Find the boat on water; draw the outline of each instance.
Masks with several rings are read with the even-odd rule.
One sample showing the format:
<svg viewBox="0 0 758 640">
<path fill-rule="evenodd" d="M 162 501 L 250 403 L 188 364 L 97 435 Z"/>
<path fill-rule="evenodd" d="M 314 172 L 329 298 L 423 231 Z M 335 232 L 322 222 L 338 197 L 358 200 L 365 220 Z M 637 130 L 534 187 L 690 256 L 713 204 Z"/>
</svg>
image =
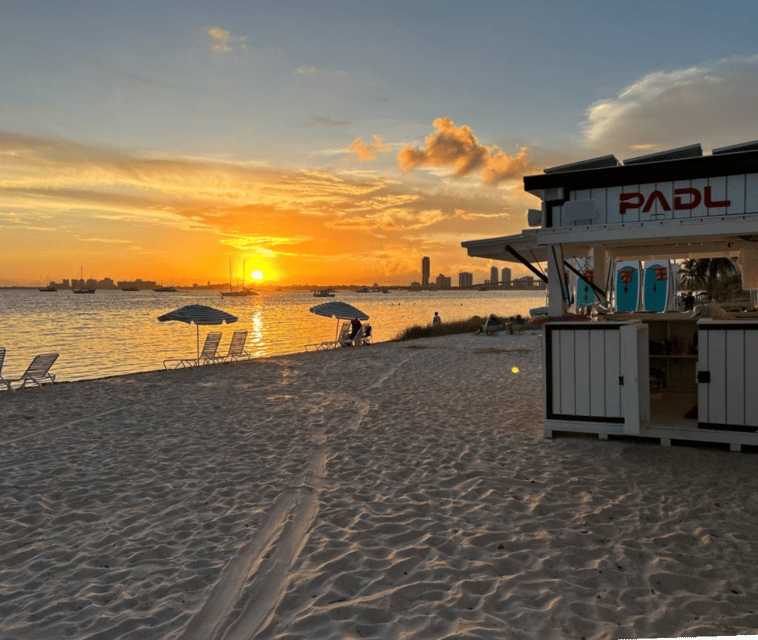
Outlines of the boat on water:
<svg viewBox="0 0 758 640">
<path fill-rule="evenodd" d="M 177 292 L 176 288 L 172 286 L 160 286 L 153 289 L 156 292 Z"/>
<path fill-rule="evenodd" d="M 73 293 L 78 294 L 95 294 L 95 289 L 85 287 L 85 281 L 83 277 L 83 267 L 80 266 L 80 278 L 78 282 L 81 285 L 78 287 L 74 287 L 72 282 L 72 289 Z"/>
<path fill-rule="evenodd" d="M 44 292 L 56 292 L 59 290 L 52 284 L 47 285 L 49 286 L 39 288 L 39 291 Z"/>
<path fill-rule="evenodd" d="M 325 289 L 321 290 L 313 291 L 313 296 L 316 297 L 335 297 L 335 295 L 331 290 Z"/>
<path fill-rule="evenodd" d="M 220 292 L 223 297 L 246 297 L 255 295 L 259 295 L 256 291 L 250 290 L 245 288 L 244 283 L 245 263 L 243 260 L 243 267 L 242 284 L 240 290 L 234 290 L 232 285 L 231 262 L 230 258 L 230 272 L 229 291 L 222 291 Z"/>
<path fill-rule="evenodd" d="M 136 286 L 132 287 L 122 287 L 121 290 L 123 291 L 132 292 L 139 291 L 141 290 L 137 287 Z"/>
</svg>

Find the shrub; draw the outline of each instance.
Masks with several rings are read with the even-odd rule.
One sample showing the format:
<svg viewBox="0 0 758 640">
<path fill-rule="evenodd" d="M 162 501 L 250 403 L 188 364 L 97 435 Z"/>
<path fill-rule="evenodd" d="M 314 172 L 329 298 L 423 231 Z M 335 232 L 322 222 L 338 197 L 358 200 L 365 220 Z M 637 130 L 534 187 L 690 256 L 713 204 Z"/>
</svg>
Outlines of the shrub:
<svg viewBox="0 0 758 640">
<path fill-rule="evenodd" d="M 463 333 L 472 333 L 481 329 L 484 321 L 480 316 L 474 316 L 468 320 L 464 320 L 444 323 L 437 325 L 415 325 L 407 328 L 395 337 L 392 341 L 404 341 L 413 340 L 421 338 L 434 337 Z"/>
</svg>

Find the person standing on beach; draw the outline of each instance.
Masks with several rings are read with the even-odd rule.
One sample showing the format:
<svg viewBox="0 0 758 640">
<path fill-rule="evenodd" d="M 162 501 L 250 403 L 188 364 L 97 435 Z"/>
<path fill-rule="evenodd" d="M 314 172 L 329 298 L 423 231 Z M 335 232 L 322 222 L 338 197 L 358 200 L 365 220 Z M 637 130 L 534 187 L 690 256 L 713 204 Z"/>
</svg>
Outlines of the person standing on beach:
<svg viewBox="0 0 758 640">
<path fill-rule="evenodd" d="M 432 323 L 433 327 L 441 324 L 441 319 L 437 311 L 435 311 L 435 312 Z"/>
</svg>

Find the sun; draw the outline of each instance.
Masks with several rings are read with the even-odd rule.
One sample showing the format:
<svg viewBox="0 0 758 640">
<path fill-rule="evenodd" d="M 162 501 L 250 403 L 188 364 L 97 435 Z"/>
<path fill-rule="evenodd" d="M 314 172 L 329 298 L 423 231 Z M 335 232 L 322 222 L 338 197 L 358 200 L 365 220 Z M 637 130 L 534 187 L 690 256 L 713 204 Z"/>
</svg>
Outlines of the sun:
<svg viewBox="0 0 758 640">
<path fill-rule="evenodd" d="M 263 272 L 259 270 L 254 270 L 251 274 L 252 279 L 256 281 L 260 281 L 262 280 L 264 276 Z"/>
</svg>

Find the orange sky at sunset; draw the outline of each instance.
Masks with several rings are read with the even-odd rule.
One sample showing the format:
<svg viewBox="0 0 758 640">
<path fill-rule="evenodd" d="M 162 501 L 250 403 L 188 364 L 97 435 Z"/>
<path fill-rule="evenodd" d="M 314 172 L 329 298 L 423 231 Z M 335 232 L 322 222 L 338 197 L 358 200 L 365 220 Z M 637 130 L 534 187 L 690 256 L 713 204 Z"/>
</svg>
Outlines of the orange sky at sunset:
<svg viewBox="0 0 758 640">
<path fill-rule="evenodd" d="M 235 281 L 260 269 L 267 284 L 407 284 L 420 279 L 421 256 L 430 256 L 432 280 L 441 272 L 457 283 L 459 271 L 474 272 L 474 283 L 489 277 L 490 262 L 466 257 L 461 241 L 519 233 L 526 225 L 526 211 L 541 202 L 523 191 L 523 176 L 561 164 L 613 153 L 620 159 L 697 143 L 706 150 L 758 139 L 758 54 L 753 31 L 758 5 L 740 0 L 678 2 L 642 0 L 636 3 L 532 0 L 522 2 L 358 0 L 253 0 L 219 3 L 196 0 L 87 1 L 7 0 L 0 22 L 0 240 L 0 285 L 38 285 L 77 277 L 150 280 L 177 285 L 227 283 L 231 259 Z M 528 273 L 517 264 L 513 275 Z"/>
</svg>

